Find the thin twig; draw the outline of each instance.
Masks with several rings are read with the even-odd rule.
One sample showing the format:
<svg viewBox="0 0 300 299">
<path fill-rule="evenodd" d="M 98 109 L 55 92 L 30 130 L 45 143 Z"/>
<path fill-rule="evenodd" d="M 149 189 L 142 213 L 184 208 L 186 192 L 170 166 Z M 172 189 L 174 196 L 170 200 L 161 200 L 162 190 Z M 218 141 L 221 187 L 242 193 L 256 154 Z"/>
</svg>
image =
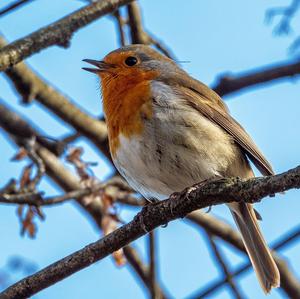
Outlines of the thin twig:
<svg viewBox="0 0 300 299">
<path fill-rule="evenodd" d="M 157 38 L 145 31 L 143 27 L 141 14 L 140 9 L 136 1 L 133 2 L 127 5 L 128 20 L 128 24 L 130 28 L 131 43 L 134 44 L 152 44 L 159 50 L 168 57 L 174 60 L 176 60 L 175 56 L 171 52 L 166 46 L 161 43 L 163 42 L 158 41 Z"/>
<path fill-rule="evenodd" d="M 119 39 L 119 43 L 121 46 L 125 46 L 126 44 L 126 39 L 124 29 L 123 27 L 125 22 L 122 17 L 120 13 L 120 11 L 118 8 L 113 14 L 113 15 L 115 18 L 117 26 Z"/>
<path fill-rule="evenodd" d="M 165 55 L 171 59 L 175 61 L 177 61 L 177 60 L 174 53 L 161 41 L 155 36 L 154 35 L 154 34 L 148 32 L 146 33 L 148 36 L 149 42 L 152 44 L 160 51 Z"/>
<path fill-rule="evenodd" d="M 35 150 L 35 144 L 36 140 L 37 139 L 33 138 L 29 140 L 28 139 L 24 139 L 24 147 L 26 148 L 28 155 L 32 161 L 33 161 L 37 168 L 37 171 L 35 176 L 31 181 L 29 186 L 30 186 L 29 190 L 35 190 L 37 185 L 41 180 L 45 172 L 45 166 L 42 160 L 38 155 Z"/>
<path fill-rule="evenodd" d="M 291 4 L 289 6 L 285 7 L 279 7 L 268 9 L 266 13 L 266 20 L 267 22 L 271 22 L 275 16 L 280 15 L 282 16 L 280 21 L 276 27 L 274 29 L 274 33 L 280 35 L 285 34 L 289 34 L 291 31 L 291 26 L 290 24 L 292 19 L 295 15 L 297 12 L 299 8 L 300 2 L 299 0 L 292 0 Z"/>
<path fill-rule="evenodd" d="M 126 191 L 121 191 L 119 183 L 112 179 L 106 182 L 97 184 L 92 187 L 88 187 L 76 190 L 71 191 L 61 195 L 48 197 L 43 198 L 43 194 L 35 191 L 17 194 L 0 193 L 0 203 L 9 204 L 20 204 L 38 206 L 51 206 L 63 203 L 70 200 L 77 200 L 85 196 L 102 191 L 109 189 L 108 194 L 117 202 L 138 206 L 142 205 L 143 201 L 131 196 L 128 190 Z M 112 187 L 114 189 L 112 192 Z"/>
<path fill-rule="evenodd" d="M 27 3 L 27 4 L 32 1 L 34 0 L 19 0 L 17 1 L 16 1 L 8 5 L 2 9 L 0 11 L 0 16 L 2 16 L 13 11 L 14 10 Z"/>
<path fill-rule="evenodd" d="M 152 285 L 150 275 L 149 267 L 146 266 L 141 260 L 138 255 L 136 251 L 133 247 L 125 246 L 123 249 L 126 258 L 135 271 L 138 276 L 147 287 L 151 295 Z M 157 281 L 155 281 L 156 299 L 165 299 L 169 297 L 164 290 L 163 291 L 157 283 Z"/>
<path fill-rule="evenodd" d="M 228 284 L 230 288 L 232 294 L 234 298 L 238 299 L 242 299 L 243 297 L 241 294 L 241 292 L 235 284 L 234 280 L 233 282 L 233 277 L 228 268 L 224 258 L 221 254 L 221 253 L 218 247 L 213 236 L 213 235 L 208 232 L 206 232 L 208 241 L 212 250 L 213 253 L 217 261 L 224 276 L 224 279 Z"/>
<path fill-rule="evenodd" d="M 9 194 L 3 193 L 5 194 L 0 194 L 0 203 L 9 204 L 24 204 L 36 206 L 40 206 L 43 203 L 42 196 L 39 192 L 32 191 L 34 192 L 29 192 L 17 194 Z"/>
<path fill-rule="evenodd" d="M 157 263 L 156 258 L 156 246 L 155 241 L 156 243 L 155 234 L 155 230 L 154 230 L 150 232 L 149 232 L 148 236 L 149 248 L 149 257 L 150 261 L 149 266 L 149 274 L 151 290 L 151 295 L 152 299 L 158 299 L 156 288 L 156 267 Z"/>
<path fill-rule="evenodd" d="M 65 48 L 69 46 L 73 33 L 99 18 L 107 14 L 112 13 L 115 9 L 132 1 L 133 0 L 103 0 L 92 3 L 57 21 L 32 33 L 31 34 L 12 43 L 0 49 L 0 71 L 5 70 L 26 58 L 42 50 L 54 45 L 57 45 Z"/>
<path fill-rule="evenodd" d="M 300 72 L 300 61 L 294 62 L 284 62 L 264 67 L 236 75 L 228 74 L 220 76 L 217 80 L 218 82 L 212 88 L 221 96 L 226 95 L 248 88 L 258 85 L 294 77 L 299 76 Z"/>
<path fill-rule="evenodd" d="M 290 230 L 282 236 L 271 245 L 271 248 L 275 251 L 283 250 L 285 247 L 293 245 L 291 244 L 298 240 L 300 236 L 300 227 L 296 225 L 296 227 Z M 186 297 L 189 299 L 200 299 L 208 297 L 212 295 L 216 292 L 220 290 L 227 282 L 226 277 L 211 283 L 203 289 L 196 291 L 190 296 Z M 281 287 L 285 286 L 285 290 L 290 298 L 299 298 L 300 290 L 297 291 L 293 288 L 288 289 L 288 286 L 293 286 L 292 282 L 294 282 L 295 278 L 289 275 L 287 280 L 286 276 L 285 276 L 281 276 Z M 231 273 L 231 277 L 237 277 L 241 275 L 252 268 L 251 262 L 247 262 L 237 267 L 238 268 Z M 277 264 L 281 270 L 286 267 L 285 261 L 276 259 Z"/>
<path fill-rule="evenodd" d="M 139 7 L 136 1 L 132 2 L 127 5 L 128 23 L 130 30 L 131 43 L 134 44 L 148 44 L 149 42 L 148 38 L 147 37 L 143 28 L 141 15 Z"/>
</svg>

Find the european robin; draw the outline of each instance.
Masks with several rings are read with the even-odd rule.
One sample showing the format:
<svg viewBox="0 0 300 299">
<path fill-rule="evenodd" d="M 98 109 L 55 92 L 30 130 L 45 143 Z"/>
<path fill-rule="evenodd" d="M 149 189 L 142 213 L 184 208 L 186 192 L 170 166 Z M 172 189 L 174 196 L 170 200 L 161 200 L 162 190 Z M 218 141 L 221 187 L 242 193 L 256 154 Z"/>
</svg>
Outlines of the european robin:
<svg viewBox="0 0 300 299">
<path fill-rule="evenodd" d="M 148 199 L 164 199 L 173 193 L 199 182 L 219 177 L 237 176 L 243 178 L 250 178 L 254 176 L 248 160 L 249 158 L 263 175 L 270 175 L 274 174 L 271 166 L 250 137 L 242 127 L 230 114 L 223 100 L 211 89 L 185 72 L 172 60 L 145 45 L 129 45 L 111 52 L 101 61 L 88 59 L 84 60 L 97 68 L 83 68 L 97 74 L 101 80 L 104 111 L 107 124 L 110 149 L 115 166 L 133 188 Z M 261 286 L 265 293 L 280 285 L 280 274 L 260 230 L 255 211 L 251 204 L 241 203 L 227 204 L 242 236 L 243 241 Z"/>
</svg>

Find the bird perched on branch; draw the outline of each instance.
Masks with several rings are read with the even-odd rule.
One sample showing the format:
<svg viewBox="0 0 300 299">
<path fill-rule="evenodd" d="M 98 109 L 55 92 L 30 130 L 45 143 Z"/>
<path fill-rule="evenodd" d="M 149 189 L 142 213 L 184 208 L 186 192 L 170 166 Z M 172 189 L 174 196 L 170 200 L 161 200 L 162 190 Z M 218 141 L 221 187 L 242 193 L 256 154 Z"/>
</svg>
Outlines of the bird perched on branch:
<svg viewBox="0 0 300 299">
<path fill-rule="evenodd" d="M 273 175 L 272 167 L 243 128 L 230 114 L 224 102 L 213 90 L 190 76 L 173 61 L 145 45 L 133 45 L 120 48 L 110 53 L 101 61 L 88 59 L 84 60 L 97 68 L 83 68 L 100 76 L 104 110 L 107 124 L 110 149 L 115 166 L 133 188 L 149 199 L 165 199 L 173 193 L 199 182 L 220 177 L 237 176 L 243 178 L 250 178 L 254 176 L 248 160 L 249 158 L 263 175 Z M 280 283 L 280 275 L 277 267 L 260 230 L 256 214 L 251 204 L 241 202 L 227 204 L 240 231 L 245 246 L 263 291 L 268 293 L 272 287 L 278 287 Z"/>
</svg>

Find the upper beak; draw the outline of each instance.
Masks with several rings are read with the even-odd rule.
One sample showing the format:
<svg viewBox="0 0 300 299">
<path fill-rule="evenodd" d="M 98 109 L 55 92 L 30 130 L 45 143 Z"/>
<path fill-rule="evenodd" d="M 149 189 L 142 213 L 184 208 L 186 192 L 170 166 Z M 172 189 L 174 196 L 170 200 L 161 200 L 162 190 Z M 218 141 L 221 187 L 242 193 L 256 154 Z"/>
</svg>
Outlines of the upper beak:
<svg viewBox="0 0 300 299">
<path fill-rule="evenodd" d="M 88 68 L 84 67 L 81 69 L 83 69 L 90 72 L 98 74 L 100 72 L 104 72 L 109 70 L 112 66 L 109 64 L 103 61 L 99 61 L 90 59 L 83 59 L 83 61 L 91 64 L 97 67 L 98 68 Z"/>
</svg>

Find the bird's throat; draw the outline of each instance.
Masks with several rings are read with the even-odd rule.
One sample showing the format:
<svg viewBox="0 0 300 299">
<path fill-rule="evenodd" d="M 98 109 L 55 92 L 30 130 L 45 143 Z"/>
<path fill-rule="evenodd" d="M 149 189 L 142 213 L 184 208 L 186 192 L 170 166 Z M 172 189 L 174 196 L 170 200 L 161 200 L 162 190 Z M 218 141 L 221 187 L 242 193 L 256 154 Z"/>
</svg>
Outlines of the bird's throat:
<svg viewBox="0 0 300 299">
<path fill-rule="evenodd" d="M 138 83 L 124 82 L 120 82 L 118 79 L 113 82 L 110 82 L 108 88 L 104 86 L 106 82 L 102 82 L 103 104 L 107 122 L 110 148 L 113 158 L 120 144 L 120 134 L 127 138 L 131 138 L 135 135 L 139 135 L 143 133 L 144 121 L 152 117 L 152 111 L 151 92 L 150 81 L 145 80 Z"/>
</svg>

